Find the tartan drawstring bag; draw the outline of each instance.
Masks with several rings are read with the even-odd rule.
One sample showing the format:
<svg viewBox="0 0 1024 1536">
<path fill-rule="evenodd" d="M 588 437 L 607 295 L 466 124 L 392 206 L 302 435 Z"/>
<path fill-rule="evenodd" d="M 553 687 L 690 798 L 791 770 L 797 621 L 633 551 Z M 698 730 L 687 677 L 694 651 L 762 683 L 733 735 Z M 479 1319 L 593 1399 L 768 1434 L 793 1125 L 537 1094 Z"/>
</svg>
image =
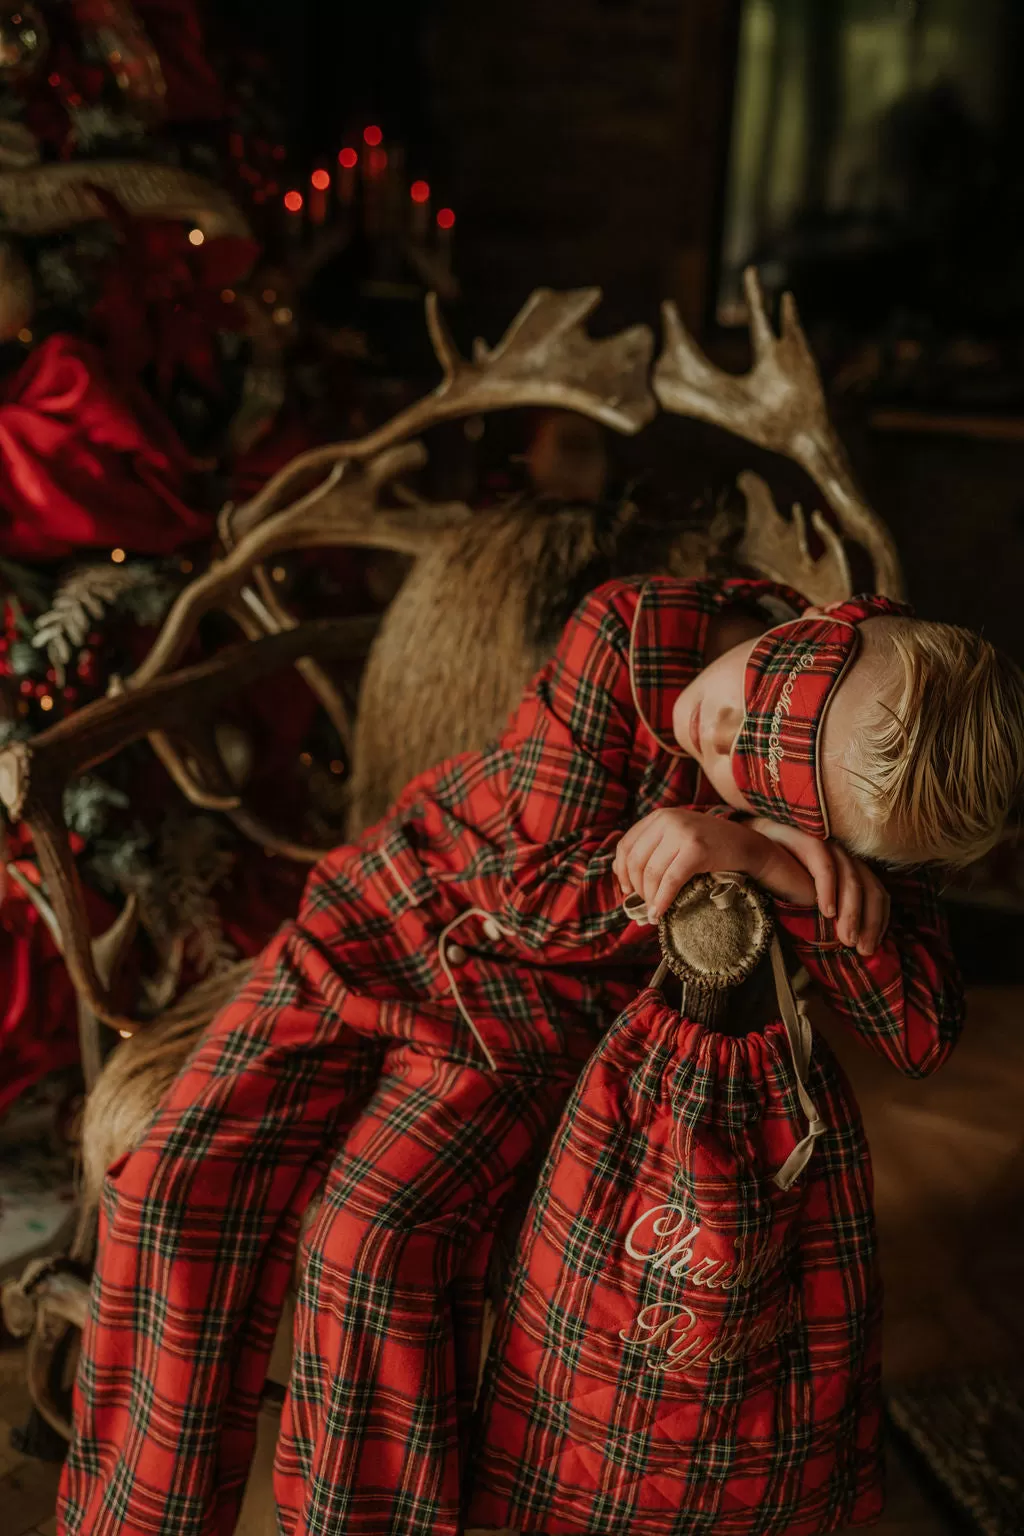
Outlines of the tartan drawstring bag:
<svg viewBox="0 0 1024 1536">
<path fill-rule="evenodd" d="M 618 1019 L 592 1058 L 565 1113 L 525 1222 L 485 1381 L 469 1505 L 470 1528 L 617 1536 L 771 1536 L 808 1536 L 876 1518 L 880 1510 L 878 1297 L 867 1151 L 855 1106 L 794 995 L 764 899 L 739 876 L 703 876 L 689 885 L 659 925 L 663 959 L 652 983 Z M 770 958 L 777 1010 L 765 1028 L 736 1034 L 727 995 Z M 681 985 L 681 1005 L 662 990 L 673 975 Z"/>
</svg>

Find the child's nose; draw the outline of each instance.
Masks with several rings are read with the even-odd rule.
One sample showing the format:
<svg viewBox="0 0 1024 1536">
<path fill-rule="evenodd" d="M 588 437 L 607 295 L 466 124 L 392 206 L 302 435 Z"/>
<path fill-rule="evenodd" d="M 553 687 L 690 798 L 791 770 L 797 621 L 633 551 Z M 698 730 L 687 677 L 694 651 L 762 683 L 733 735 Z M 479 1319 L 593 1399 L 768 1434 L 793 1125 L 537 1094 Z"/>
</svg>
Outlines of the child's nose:
<svg viewBox="0 0 1024 1536">
<path fill-rule="evenodd" d="M 742 722 L 742 715 L 732 708 L 726 708 L 716 712 L 713 722 L 710 737 L 711 750 L 718 756 L 730 756 Z"/>
</svg>

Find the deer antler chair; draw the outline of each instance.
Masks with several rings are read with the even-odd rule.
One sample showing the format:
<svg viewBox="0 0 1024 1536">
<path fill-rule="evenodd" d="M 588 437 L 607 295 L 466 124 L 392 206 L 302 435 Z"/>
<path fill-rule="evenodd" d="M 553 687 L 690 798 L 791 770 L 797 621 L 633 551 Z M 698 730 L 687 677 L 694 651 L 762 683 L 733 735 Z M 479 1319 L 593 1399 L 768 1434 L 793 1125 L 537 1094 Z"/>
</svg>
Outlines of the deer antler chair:
<svg viewBox="0 0 1024 1536">
<path fill-rule="evenodd" d="M 136 1142 L 205 1023 L 240 983 L 247 966 L 198 988 L 154 1021 L 141 1024 L 118 1009 L 110 985 L 118 950 L 132 941 L 132 912 L 127 910 L 96 956 L 61 815 L 62 790 L 69 779 L 146 736 L 190 802 L 229 815 L 243 832 L 293 857 L 314 861 L 321 852 L 282 840 L 245 809 L 215 749 L 214 722 L 218 702 L 239 686 L 283 665 L 295 664 L 314 690 L 351 751 L 352 831 L 372 820 L 411 775 L 456 750 L 482 744 L 501 723 L 544 654 L 545 641 L 532 620 L 544 600 L 553 608 L 590 567 L 596 540 L 594 508 L 539 509 L 529 504 L 486 512 L 420 501 L 401 479 L 423 465 L 427 451 L 414 435 L 442 420 L 533 404 L 579 412 L 620 433 L 636 433 L 658 409 L 714 423 L 796 462 L 810 475 L 839 526 L 812 515 L 825 554 L 812 558 L 802 511 L 781 517 L 763 480 L 750 473 L 740 478 L 748 513 L 738 561 L 827 603 L 852 593 L 844 537 L 861 543 L 874 562 L 877 589 L 895 596 L 903 590 L 898 559 L 889 533 L 858 492 L 829 416 L 818 371 L 789 296 L 783 302 L 781 336 L 774 335 L 755 273 L 747 273 L 754 366 L 741 378 L 715 368 L 683 329 L 673 305 L 664 305 L 665 348 L 648 384 L 654 337 L 643 325 L 596 342 L 582 329 L 601 293 L 535 291 L 497 347 L 477 343 L 470 361 L 459 356 L 431 295 L 426 318 L 444 377 L 435 391 L 366 437 L 302 454 L 246 505 L 226 509 L 221 519 L 222 553 L 181 593 L 144 663 L 114 697 L 94 703 L 39 736 L 0 752 L 0 796 L 10 815 L 31 829 L 47 894 L 36 896 L 59 938 L 81 1002 L 82 1058 L 89 1093 L 83 1125 L 82 1218 L 70 1265 L 37 1263 L 4 1298 L 9 1325 L 29 1338 L 30 1389 L 42 1417 L 66 1436 L 71 1428 L 55 1375 L 62 1338 L 84 1321 L 89 1291 L 79 1269 L 93 1257 L 95 1211 L 104 1169 Z M 377 546 L 411 558 L 411 571 L 373 639 L 374 621 L 343 619 L 301 624 L 284 608 L 263 564 L 282 552 L 328 545 Z M 216 607 L 232 615 L 248 643 L 176 672 L 201 616 Z M 658 568 L 691 576 L 703 574 L 712 543 L 667 527 Z M 354 724 L 324 663 L 370 649 Z M 103 1062 L 101 1023 L 130 1036 Z"/>
</svg>

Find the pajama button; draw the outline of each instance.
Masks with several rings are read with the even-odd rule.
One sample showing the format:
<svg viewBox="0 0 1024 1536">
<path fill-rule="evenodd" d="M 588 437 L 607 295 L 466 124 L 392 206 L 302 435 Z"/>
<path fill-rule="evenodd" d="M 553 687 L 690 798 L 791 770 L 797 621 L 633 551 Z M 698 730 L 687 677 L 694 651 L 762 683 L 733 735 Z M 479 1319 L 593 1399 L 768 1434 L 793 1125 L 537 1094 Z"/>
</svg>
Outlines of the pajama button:
<svg viewBox="0 0 1024 1536">
<path fill-rule="evenodd" d="M 446 953 L 446 958 L 452 965 L 459 966 L 465 963 L 468 957 L 467 952 L 462 946 L 452 943 L 447 946 Z"/>
<path fill-rule="evenodd" d="M 501 938 L 502 934 L 499 926 L 495 919 L 488 917 L 483 923 L 483 931 L 485 935 L 490 941 L 495 942 Z"/>
</svg>

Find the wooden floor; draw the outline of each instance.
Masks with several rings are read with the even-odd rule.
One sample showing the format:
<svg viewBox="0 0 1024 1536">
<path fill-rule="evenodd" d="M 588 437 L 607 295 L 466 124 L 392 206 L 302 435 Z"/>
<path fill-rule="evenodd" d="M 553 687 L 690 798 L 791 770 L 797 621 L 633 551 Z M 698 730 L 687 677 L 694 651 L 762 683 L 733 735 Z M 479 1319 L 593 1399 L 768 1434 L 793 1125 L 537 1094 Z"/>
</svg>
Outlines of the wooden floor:
<svg viewBox="0 0 1024 1536">
<path fill-rule="evenodd" d="M 892 1381 L 955 1374 L 977 1367 L 1024 1363 L 1024 1087 L 1024 989 L 980 989 L 972 993 L 969 1029 L 952 1062 L 934 1078 L 920 1084 L 902 1078 L 882 1061 L 845 1038 L 828 1019 L 816 1020 L 837 1048 L 860 1100 L 874 1155 L 877 1205 L 887 1298 L 886 1371 Z M 0 1536 L 48 1536 L 52 1531 L 57 1470 L 22 1458 L 9 1449 L 9 1426 L 21 1422 L 27 1409 L 18 1351 L 0 1351 Z M 951 1528 L 896 1448 L 890 1454 L 890 1502 L 877 1536 L 951 1536 Z M 238 1536 L 271 1536 L 275 1531 L 269 1477 L 274 1424 L 261 1424 L 261 1443 Z"/>
</svg>

